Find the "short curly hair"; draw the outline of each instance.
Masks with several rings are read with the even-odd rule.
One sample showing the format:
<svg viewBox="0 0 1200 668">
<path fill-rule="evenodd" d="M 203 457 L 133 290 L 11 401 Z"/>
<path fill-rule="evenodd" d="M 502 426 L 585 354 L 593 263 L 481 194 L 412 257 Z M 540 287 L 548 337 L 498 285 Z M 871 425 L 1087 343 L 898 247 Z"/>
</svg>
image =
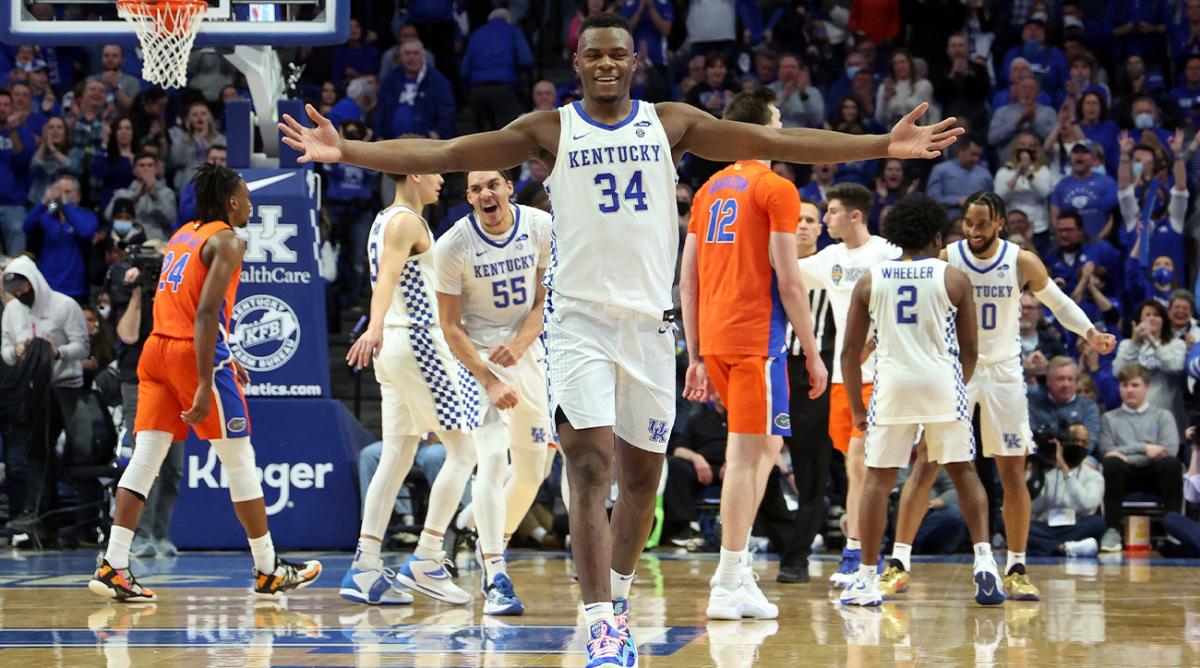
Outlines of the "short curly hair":
<svg viewBox="0 0 1200 668">
<path fill-rule="evenodd" d="M 914 195 L 899 200 L 891 209 L 884 224 L 882 235 L 891 242 L 906 251 L 916 251 L 927 247 L 947 228 L 948 222 L 945 209 L 933 199 L 924 195 Z"/>
</svg>

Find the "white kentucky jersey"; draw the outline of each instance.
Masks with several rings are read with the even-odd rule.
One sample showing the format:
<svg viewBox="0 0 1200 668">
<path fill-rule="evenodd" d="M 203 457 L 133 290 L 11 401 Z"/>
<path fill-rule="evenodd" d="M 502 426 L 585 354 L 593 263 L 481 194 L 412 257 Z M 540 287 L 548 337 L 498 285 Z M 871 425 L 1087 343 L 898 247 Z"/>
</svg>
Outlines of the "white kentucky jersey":
<svg viewBox="0 0 1200 668">
<path fill-rule="evenodd" d="M 998 252 L 993 257 L 982 260 L 973 255 L 966 240 L 960 240 L 947 247 L 947 259 L 950 265 L 965 272 L 972 285 L 977 312 L 978 330 L 979 364 L 995 364 L 1019 359 L 1021 353 L 1019 327 L 1021 289 L 1023 280 L 1018 271 L 1018 256 L 1021 248 L 1001 239 Z"/>
<path fill-rule="evenodd" d="M 814 255 L 797 260 L 808 289 L 826 289 L 835 324 L 834 362 L 831 382 L 839 384 L 843 382 L 840 360 L 844 342 L 844 334 L 853 291 L 859 279 L 874 266 L 884 261 L 897 258 L 901 255 L 901 250 L 881 237 L 873 236 L 864 244 L 852 249 L 841 243 L 829 246 Z M 873 365 L 869 357 L 862 366 L 863 383 L 873 383 Z"/>
<path fill-rule="evenodd" d="M 933 423 L 967 419 L 966 391 L 962 378 L 955 322 L 957 310 L 952 304 L 945 285 L 946 263 L 935 258 L 912 261 L 886 261 L 871 268 L 871 289 L 869 307 L 876 349 L 875 385 L 868 413 L 868 425 Z"/>
<path fill-rule="evenodd" d="M 428 224 L 419 213 L 403 205 L 395 205 L 382 210 L 376 217 L 368 236 L 368 256 L 371 283 L 374 290 L 378 277 L 380 262 L 385 251 L 386 230 L 399 214 L 407 212 L 419 218 L 429 238 L 429 249 L 422 253 L 411 255 L 405 263 L 399 279 L 394 289 L 394 295 L 384 320 L 385 326 L 418 327 L 439 327 L 435 287 L 435 277 L 433 251 L 433 236 Z"/>
<path fill-rule="evenodd" d="M 437 292 L 462 296 L 462 324 L 475 347 L 486 348 L 512 341 L 535 302 L 538 272 L 549 265 L 552 218 L 548 213 L 531 207 L 510 204 L 514 222 L 511 229 L 496 237 L 486 232 L 472 213 L 460 219 L 436 242 L 434 256 L 437 273 Z"/>
<path fill-rule="evenodd" d="M 633 100 L 630 115 L 612 126 L 589 118 L 579 101 L 559 108 L 561 128 L 555 165 L 545 184 L 553 207 L 554 225 L 553 257 L 546 284 L 556 293 L 575 299 L 627 308 L 659 318 L 674 305 L 671 292 L 678 249 L 678 216 L 675 203 L 676 173 L 668 137 L 652 104 Z"/>
</svg>

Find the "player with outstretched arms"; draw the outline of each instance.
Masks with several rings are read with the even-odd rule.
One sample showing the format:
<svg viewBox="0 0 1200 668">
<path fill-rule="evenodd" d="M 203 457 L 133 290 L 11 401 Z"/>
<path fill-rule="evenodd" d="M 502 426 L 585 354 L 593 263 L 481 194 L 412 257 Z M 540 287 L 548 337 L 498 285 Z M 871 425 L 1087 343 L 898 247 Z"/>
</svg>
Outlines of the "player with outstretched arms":
<svg viewBox="0 0 1200 668">
<path fill-rule="evenodd" d="M 637 666 L 636 646 L 628 629 L 628 597 L 636 566 L 651 528 L 668 435 L 674 421 L 675 383 L 672 286 L 678 247 L 678 228 L 674 200 L 677 161 L 688 151 L 711 160 L 769 159 L 790 162 L 843 162 L 886 157 L 935 158 L 963 132 L 951 117 L 928 127 L 915 124 L 928 105 L 918 106 L 886 135 L 848 135 L 813 129 L 777 129 L 720 120 L 703 111 L 682 103 L 647 104 L 629 97 L 637 59 L 629 22 L 615 14 L 598 14 L 583 20 L 573 61 L 584 91 L 582 100 L 556 110 L 528 113 L 499 130 L 445 140 L 405 139 L 373 143 L 342 140 L 331 123 L 310 106 L 306 111 L 317 127 L 307 128 L 286 114 L 280 126 L 286 144 L 302 152 L 301 161 L 346 162 L 382 171 L 445 172 L 507 169 L 536 158 L 553 167 L 546 184 L 555 213 L 546 311 L 551 400 L 570 480 L 572 549 L 584 605 L 589 666 Z M 610 520 L 604 506 L 615 466 L 619 495 Z"/>
</svg>

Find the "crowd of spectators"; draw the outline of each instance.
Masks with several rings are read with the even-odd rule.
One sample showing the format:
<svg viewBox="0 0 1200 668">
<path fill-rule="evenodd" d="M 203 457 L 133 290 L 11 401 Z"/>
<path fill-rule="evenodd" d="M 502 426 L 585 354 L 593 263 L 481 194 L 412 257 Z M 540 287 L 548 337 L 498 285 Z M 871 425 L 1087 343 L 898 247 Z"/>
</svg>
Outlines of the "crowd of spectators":
<svg viewBox="0 0 1200 668">
<path fill-rule="evenodd" d="M 1194 285 L 1200 158 L 1200 0 L 1125 2 L 1094 0 L 562 0 L 556 2 L 411 0 L 356 3 L 348 42 L 336 47 L 278 48 L 281 61 L 305 63 L 294 91 L 329 116 L 347 139 L 383 140 L 411 135 L 440 138 L 501 127 L 521 114 L 579 100 L 582 90 L 569 62 L 583 17 L 599 12 L 620 12 L 633 26 L 638 65 L 632 86 L 635 98 L 689 103 L 718 117 L 734 92 L 764 85 L 777 91 L 784 127 L 824 128 L 855 134 L 883 132 L 914 105 L 930 103 L 923 123 L 954 115 L 967 132 L 943 158 L 931 161 L 868 160 L 836 165 L 775 165 L 807 201 L 823 208 L 828 188 L 847 181 L 864 185 L 876 195 L 868 223 L 873 233 L 885 227 L 889 206 L 906 195 L 923 191 L 945 206 L 950 219 L 946 241 L 958 239 L 965 197 L 980 190 L 994 190 L 1008 206 L 1007 240 L 1042 256 L 1055 282 L 1082 304 L 1097 326 L 1121 338 L 1117 352 L 1102 356 L 1055 324 L 1030 294 L 1021 298 L 1021 346 L 1034 427 L 1086 431 L 1087 457 L 1079 466 L 1139 468 L 1159 453 L 1185 463 L 1191 387 L 1200 373 Z M 113 44 L 95 48 L 0 45 L 0 241 L 4 257 L 31 256 L 49 290 L 69 297 L 90 314 L 90 329 L 112 349 L 93 356 L 91 386 L 106 367 L 118 368 L 120 395 L 135 381 L 136 347 L 146 324 L 123 316 L 141 297 L 127 254 L 164 239 L 195 214 L 189 179 L 201 163 L 226 161 L 222 108 L 229 100 L 248 97 L 245 80 L 210 50 L 192 54 L 189 88 L 166 92 L 140 80 L 140 52 Z M 339 250 L 335 310 L 358 311 L 364 303 L 366 233 L 387 187 L 368 169 L 323 165 L 328 240 Z M 1111 417 L 1131 409 L 1125 385 L 1145 382 L 1145 405 L 1167 411 L 1176 439 L 1146 444 Z M 672 446 L 696 480 L 672 489 L 674 499 L 719 477 L 719 460 L 695 443 Z M 686 221 L 691 192 L 721 165 L 685 155 L 677 195 L 681 221 Z M 541 184 L 548 166 L 534 159 L 513 171 L 520 203 L 548 206 Z M 448 187 L 432 221 L 439 233 L 464 212 L 461 196 Z M 667 511 L 673 532 L 694 519 L 693 510 Z M 686 434 L 692 406 L 684 405 L 674 434 Z M 1153 488 L 1170 505 L 1178 489 Z M 55 5 L 54 12 L 102 10 Z"/>
</svg>

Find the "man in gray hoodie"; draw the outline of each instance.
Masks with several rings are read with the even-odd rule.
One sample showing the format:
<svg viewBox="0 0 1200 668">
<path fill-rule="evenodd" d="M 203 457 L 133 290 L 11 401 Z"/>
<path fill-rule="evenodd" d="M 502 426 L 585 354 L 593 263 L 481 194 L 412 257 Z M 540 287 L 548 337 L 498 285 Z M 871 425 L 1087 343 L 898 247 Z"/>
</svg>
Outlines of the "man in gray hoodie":
<svg viewBox="0 0 1200 668">
<path fill-rule="evenodd" d="M 53 363 L 49 385 L 51 396 L 42 414 L 25 421 L 26 429 L 14 431 L 4 445 L 14 450 L 7 458 L 28 465 L 28 497 L 13 509 L 21 515 L 7 524 L 9 528 L 24 532 L 37 531 L 40 527 L 39 516 L 49 511 L 55 485 L 52 476 L 54 467 L 49 465 L 59 434 L 66 429 L 69 449 L 85 450 L 92 437 L 88 413 L 79 409 L 85 389 L 81 361 L 90 355 L 90 344 L 82 308 L 69 296 L 52 290 L 32 259 L 22 255 L 6 264 L 3 276 L 3 290 L 14 298 L 5 307 L 0 325 L 0 354 L 7 365 L 17 365 L 36 338 L 49 342 Z M 9 469 L 8 476 L 17 474 Z"/>
<path fill-rule="evenodd" d="M 1101 551 L 1118 553 L 1122 548 L 1121 532 L 1123 517 L 1122 502 L 1128 491 L 1142 491 L 1154 493 L 1161 497 L 1168 511 L 1181 509 L 1183 499 L 1182 484 L 1183 466 L 1178 458 L 1179 434 L 1174 417 L 1166 410 L 1152 406 L 1146 401 L 1151 373 L 1140 364 L 1134 363 L 1122 368 L 1118 374 L 1122 406 L 1105 414 L 1098 446 L 1102 458 L 1105 483 L 1104 505 L 1107 529 L 1101 540 Z"/>
</svg>

